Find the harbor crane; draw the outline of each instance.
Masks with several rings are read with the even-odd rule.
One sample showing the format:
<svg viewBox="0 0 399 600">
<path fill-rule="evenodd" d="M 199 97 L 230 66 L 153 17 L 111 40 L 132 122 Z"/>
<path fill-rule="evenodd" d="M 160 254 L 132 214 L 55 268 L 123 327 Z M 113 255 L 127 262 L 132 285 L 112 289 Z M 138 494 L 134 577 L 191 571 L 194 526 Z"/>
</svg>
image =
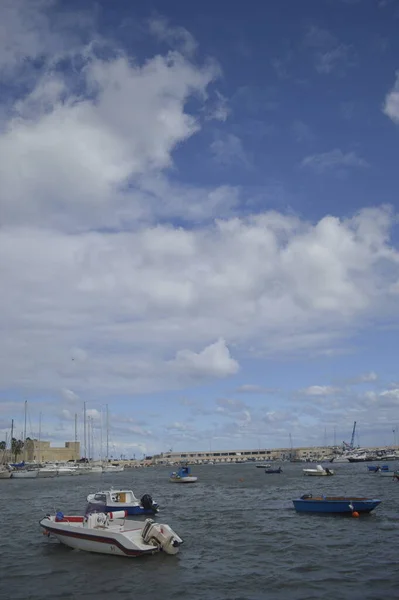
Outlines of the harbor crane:
<svg viewBox="0 0 399 600">
<path fill-rule="evenodd" d="M 354 448 L 355 435 L 356 427 L 356 421 L 354 421 L 353 427 L 350 444 L 346 443 L 348 442 L 343 442 L 344 446 L 349 449 L 353 450 Z"/>
</svg>

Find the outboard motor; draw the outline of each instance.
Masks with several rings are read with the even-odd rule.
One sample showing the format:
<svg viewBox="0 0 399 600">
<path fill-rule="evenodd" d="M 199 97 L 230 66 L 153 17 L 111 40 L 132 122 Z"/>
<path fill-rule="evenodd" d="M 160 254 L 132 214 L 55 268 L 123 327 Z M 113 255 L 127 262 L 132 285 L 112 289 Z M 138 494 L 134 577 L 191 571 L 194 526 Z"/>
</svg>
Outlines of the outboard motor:
<svg viewBox="0 0 399 600">
<path fill-rule="evenodd" d="M 167 553 L 173 555 L 179 553 L 179 548 L 183 541 L 172 529 L 169 525 L 156 523 L 151 519 L 147 519 L 141 534 L 144 542 L 155 546 Z"/>
<path fill-rule="evenodd" d="M 153 500 L 150 494 L 144 494 L 141 499 L 140 501 L 142 506 L 145 510 L 151 510 L 155 512 L 156 512 L 156 507 L 154 507 L 154 505 Z"/>
</svg>

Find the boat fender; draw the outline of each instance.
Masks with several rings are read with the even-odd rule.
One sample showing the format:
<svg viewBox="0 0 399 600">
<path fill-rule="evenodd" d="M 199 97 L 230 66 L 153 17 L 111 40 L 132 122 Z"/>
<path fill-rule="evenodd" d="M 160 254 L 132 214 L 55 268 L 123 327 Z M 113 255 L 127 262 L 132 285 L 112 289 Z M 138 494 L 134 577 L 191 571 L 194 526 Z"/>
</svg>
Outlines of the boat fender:
<svg viewBox="0 0 399 600">
<path fill-rule="evenodd" d="M 120 510 L 116 511 L 110 512 L 108 514 L 109 519 L 114 520 L 112 519 L 125 518 L 127 515 L 127 511 L 125 510 Z"/>
</svg>

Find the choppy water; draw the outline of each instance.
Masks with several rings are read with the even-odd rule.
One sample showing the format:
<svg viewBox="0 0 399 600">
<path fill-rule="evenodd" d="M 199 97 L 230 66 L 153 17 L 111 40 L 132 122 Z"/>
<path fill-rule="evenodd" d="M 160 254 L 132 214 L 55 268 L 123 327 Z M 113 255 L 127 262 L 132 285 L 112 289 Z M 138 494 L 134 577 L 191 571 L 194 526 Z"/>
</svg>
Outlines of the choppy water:
<svg viewBox="0 0 399 600">
<path fill-rule="evenodd" d="M 194 468 L 200 482 L 192 485 L 169 484 L 167 468 L 127 471 L 121 474 L 33 480 L 0 480 L 1 518 L 0 571 L 0 600 L 84 600 L 88 599 L 189 600 L 311 600 L 378 600 L 398 597 L 399 526 L 398 513 L 399 482 L 368 473 L 365 464 L 335 465 L 336 477 L 320 478 L 303 477 L 301 464 L 286 465 L 282 475 L 267 475 L 253 464 L 203 466 Z M 185 541 L 177 557 L 162 554 L 134 559 L 99 555 L 75 551 L 41 535 L 38 523 L 46 511 L 62 510 L 66 513 L 83 514 L 86 495 L 112 484 L 134 490 L 137 496 L 149 492 L 162 506 L 157 520 L 169 523 Z M 383 499 L 382 503 L 371 515 L 358 518 L 296 514 L 291 499 L 308 492 L 335 495 L 364 495 Z"/>
</svg>

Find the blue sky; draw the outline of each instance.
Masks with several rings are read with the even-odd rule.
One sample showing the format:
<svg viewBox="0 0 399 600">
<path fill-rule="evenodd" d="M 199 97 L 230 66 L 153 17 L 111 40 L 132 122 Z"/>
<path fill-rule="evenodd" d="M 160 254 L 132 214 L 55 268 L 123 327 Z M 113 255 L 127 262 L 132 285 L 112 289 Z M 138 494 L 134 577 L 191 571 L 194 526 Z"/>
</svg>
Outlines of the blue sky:
<svg viewBox="0 0 399 600">
<path fill-rule="evenodd" d="M 22 429 L 24 400 L 29 400 L 29 435 L 37 435 L 40 412 L 44 437 L 58 443 L 73 438 L 75 412 L 81 429 L 83 401 L 87 403 L 99 455 L 101 410 L 108 403 L 114 456 L 173 450 L 288 446 L 290 433 L 295 446 L 349 440 L 354 419 L 358 422 L 360 444 L 392 444 L 396 438 L 399 379 L 397 374 L 399 269 L 397 197 L 397 163 L 399 112 L 399 7 L 391 0 L 282 0 L 277 3 L 217 3 L 97 1 L 15 0 L 2 3 L 1 17 L 6 26 L 0 39 L 0 266 L 2 290 L 0 301 L 0 432 L 4 439 L 13 417 Z"/>
</svg>

